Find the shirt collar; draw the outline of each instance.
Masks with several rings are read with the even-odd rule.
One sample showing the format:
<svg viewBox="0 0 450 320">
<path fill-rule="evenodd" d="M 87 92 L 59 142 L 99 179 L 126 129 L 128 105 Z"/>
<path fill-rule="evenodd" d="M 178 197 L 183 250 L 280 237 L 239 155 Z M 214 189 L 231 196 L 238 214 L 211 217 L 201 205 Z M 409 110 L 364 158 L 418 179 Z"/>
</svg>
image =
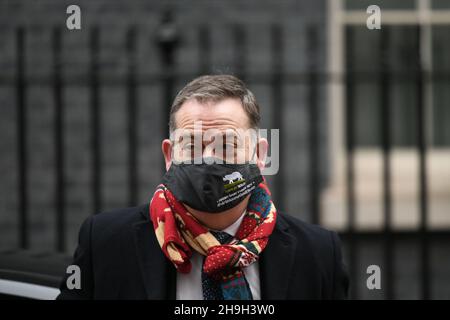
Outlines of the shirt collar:
<svg viewBox="0 0 450 320">
<path fill-rule="evenodd" d="M 244 210 L 244 211 L 238 219 L 232 224 L 226 228 L 220 231 L 226 232 L 234 237 L 237 232 L 242 221 L 246 213 L 246 210 Z"/>
</svg>

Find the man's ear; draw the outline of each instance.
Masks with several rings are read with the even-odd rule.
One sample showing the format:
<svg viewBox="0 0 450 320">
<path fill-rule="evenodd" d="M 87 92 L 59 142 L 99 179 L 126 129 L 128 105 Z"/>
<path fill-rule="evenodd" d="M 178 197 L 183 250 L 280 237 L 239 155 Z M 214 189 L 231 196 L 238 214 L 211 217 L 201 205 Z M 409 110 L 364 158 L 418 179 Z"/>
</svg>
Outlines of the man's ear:
<svg viewBox="0 0 450 320">
<path fill-rule="evenodd" d="M 267 154 L 269 146 L 268 140 L 264 138 L 260 138 L 258 141 L 257 148 L 256 153 L 257 151 L 257 165 L 261 171 L 264 169 L 267 156 Z"/>
<path fill-rule="evenodd" d="M 172 159 L 172 144 L 170 140 L 168 139 L 164 139 L 162 142 L 162 150 L 165 162 L 166 171 L 168 171 L 171 165 Z"/>
</svg>

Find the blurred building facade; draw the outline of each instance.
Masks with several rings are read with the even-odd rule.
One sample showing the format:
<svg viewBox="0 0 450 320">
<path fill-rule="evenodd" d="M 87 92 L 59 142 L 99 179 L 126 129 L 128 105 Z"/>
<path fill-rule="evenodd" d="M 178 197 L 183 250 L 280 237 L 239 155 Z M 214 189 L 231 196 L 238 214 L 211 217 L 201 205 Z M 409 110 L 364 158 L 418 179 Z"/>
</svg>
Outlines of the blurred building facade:
<svg viewBox="0 0 450 320">
<path fill-rule="evenodd" d="M 353 282 L 353 297 L 371 299 L 394 298 L 450 298 L 450 278 L 446 271 L 450 265 L 450 184 L 450 130 L 446 124 L 450 119 L 450 59 L 450 8 L 445 1 L 376 1 L 326 0 L 192 1 L 14 1 L 0 0 L 0 135 L 1 169 L 0 197 L 0 248 L 12 248 L 25 246 L 31 249 L 73 251 L 76 245 L 78 228 L 87 215 L 120 207 L 145 203 L 149 200 L 164 171 L 160 143 L 167 134 L 167 116 L 170 103 L 177 91 L 192 78 L 205 73 L 232 73 L 244 79 L 255 94 L 262 108 L 262 128 L 280 128 L 281 158 L 279 174 L 268 179 L 278 207 L 287 213 L 341 232 Z M 368 290 L 365 283 L 367 265 L 380 265 L 387 275 L 382 290 Z M 70 31 L 65 28 L 66 9 L 71 4 L 80 5 L 83 29 Z M 378 3 L 382 10 L 382 30 L 370 30 L 366 28 L 367 6 Z M 19 234 L 25 225 L 26 235 Z"/>
</svg>

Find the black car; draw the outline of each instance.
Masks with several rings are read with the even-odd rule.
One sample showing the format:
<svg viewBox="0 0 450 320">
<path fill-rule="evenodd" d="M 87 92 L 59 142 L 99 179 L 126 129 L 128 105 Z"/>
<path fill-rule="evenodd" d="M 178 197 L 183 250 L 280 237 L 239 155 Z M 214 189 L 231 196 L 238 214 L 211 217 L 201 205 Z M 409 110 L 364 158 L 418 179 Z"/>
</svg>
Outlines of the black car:
<svg viewBox="0 0 450 320">
<path fill-rule="evenodd" d="M 21 250 L 0 251 L 0 299 L 27 299 L 54 300 L 59 293 L 59 286 L 62 279 L 71 260 L 69 255 L 46 252 L 41 252 Z"/>
</svg>

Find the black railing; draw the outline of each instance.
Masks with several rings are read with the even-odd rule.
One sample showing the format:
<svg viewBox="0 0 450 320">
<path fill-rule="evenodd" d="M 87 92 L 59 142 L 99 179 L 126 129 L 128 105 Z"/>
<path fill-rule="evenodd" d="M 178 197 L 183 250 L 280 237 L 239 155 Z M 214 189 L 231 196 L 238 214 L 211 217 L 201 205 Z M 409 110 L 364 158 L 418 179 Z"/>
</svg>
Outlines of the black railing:
<svg viewBox="0 0 450 320">
<path fill-rule="evenodd" d="M 347 214 L 348 221 L 347 224 L 347 238 L 349 251 L 348 256 L 348 265 L 350 274 L 355 274 L 357 269 L 357 255 L 356 250 L 355 227 L 355 171 L 354 153 L 355 145 L 354 115 L 355 111 L 354 99 L 353 99 L 355 92 L 355 80 L 352 75 L 354 71 L 353 61 L 354 61 L 353 51 L 349 50 L 347 53 L 347 65 L 346 90 L 345 128 L 345 140 L 347 153 L 346 166 L 346 192 Z M 352 48 L 353 34 L 352 35 L 353 29 L 349 28 L 348 27 L 346 37 L 346 48 Z M 351 281 L 351 291 L 353 296 L 358 296 L 357 286 L 355 281 Z"/>
<path fill-rule="evenodd" d="M 383 156 L 382 189 L 382 196 L 384 219 L 383 231 L 373 234 L 382 239 L 384 244 L 383 249 L 383 275 L 384 297 L 388 299 L 394 299 L 394 257 L 393 253 L 395 241 L 403 233 L 392 231 L 392 192 L 391 153 L 392 145 L 391 130 L 392 126 L 390 112 L 392 107 L 391 90 L 394 76 L 391 72 L 392 68 L 389 64 L 392 60 L 389 54 L 390 28 L 384 28 L 380 36 L 379 56 L 381 57 L 381 65 L 379 74 L 375 74 L 375 79 L 379 78 L 381 122 L 380 120 L 381 148 Z M 425 104 L 424 95 L 426 74 L 423 70 L 421 55 L 421 27 L 417 27 L 415 31 L 418 37 L 416 51 L 416 64 L 413 68 L 413 77 L 416 84 L 416 95 L 417 149 L 419 157 L 418 175 L 419 179 L 419 195 L 418 199 L 420 212 L 420 225 L 419 230 L 409 233 L 420 239 L 420 270 L 421 299 L 430 299 L 430 262 L 428 237 L 437 231 L 427 230 L 428 205 L 427 186 L 426 141 L 425 135 L 427 119 L 425 112 Z M 349 241 L 349 262 L 351 273 L 357 269 L 358 262 L 355 245 L 356 241 L 364 234 L 355 230 L 355 167 L 354 163 L 355 141 L 355 120 L 354 116 L 355 110 L 355 86 L 356 78 L 353 63 L 355 58 L 349 49 L 346 57 L 347 63 L 346 100 L 347 98 L 346 117 L 347 173 L 347 197 L 349 224 L 347 234 L 343 237 Z M 346 48 L 354 48 L 354 28 L 349 26 L 346 30 Z M 357 286 L 353 284 L 352 289 L 354 297 L 359 295 Z M 448 231 L 440 234 L 449 237 Z"/>
<path fill-rule="evenodd" d="M 56 174 L 55 191 L 55 203 L 56 215 L 55 219 L 56 223 L 55 229 L 56 235 L 56 250 L 62 252 L 66 247 L 66 218 L 65 203 L 66 195 L 64 173 L 65 172 L 64 167 L 65 158 L 64 147 L 64 125 L 63 123 L 65 107 L 64 108 L 63 90 L 61 70 L 61 52 L 62 48 L 61 43 L 61 30 L 55 27 L 53 34 L 53 70 L 54 106 L 54 126 L 55 148 L 55 168 Z"/>
<path fill-rule="evenodd" d="M 99 68 L 100 31 L 97 27 L 93 27 L 90 34 L 90 41 L 89 45 L 90 57 L 90 71 L 89 80 L 90 86 L 90 125 L 91 135 L 90 139 L 91 143 L 92 161 L 91 165 L 92 181 L 93 208 L 92 212 L 97 213 L 102 209 L 101 182 L 102 178 L 101 161 L 102 148 L 101 139 L 102 126 L 101 111 L 100 89 Z"/>
<path fill-rule="evenodd" d="M 17 148 L 18 170 L 18 193 L 19 203 L 18 201 L 19 227 L 18 234 L 20 247 L 25 249 L 29 247 L 28 208 L 28 194 L 27 190 L 28 180 L 28 159 L 26 139 L 28 133 L 27 129 L 28 127 L 27 122 L 26 111 L 27 97 L 25 77 L 25 31 L 22 27 L 17 30 L 17 64 L 16 68 L 17 72 L 16 81 L 17 124 L 16 126 L 17 130 L 18 144 Z"/>
</svg>

